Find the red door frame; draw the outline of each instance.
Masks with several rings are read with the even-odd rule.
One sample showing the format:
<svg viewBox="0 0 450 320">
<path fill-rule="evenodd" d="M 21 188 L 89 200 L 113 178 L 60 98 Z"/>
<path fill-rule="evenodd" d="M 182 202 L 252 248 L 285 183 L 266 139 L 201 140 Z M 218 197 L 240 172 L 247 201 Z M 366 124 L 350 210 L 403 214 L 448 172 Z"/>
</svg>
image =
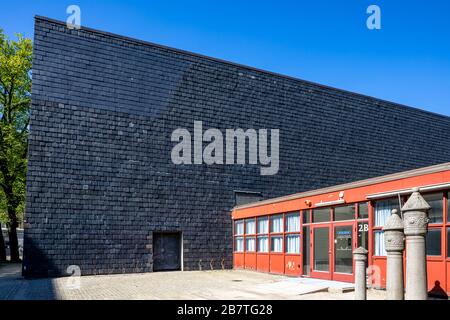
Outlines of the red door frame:
<svg viewBox="0 0 450 320">
<path fill-rule="evenodd" d="M 310 251 L 310 277 L 313 278 L 323 279 L 327 280 L 331 280 L 332 278 L 331 265 L 332 261 L 331 242 L 332 237 L 331 236 L 330 231 L 332 227 L 330 222 L 323 223 L 315 223 L 310 225 L 310 246 L 311 244 Z M 329 271 L 320 271 L 314 270 L 314 245 L 315 241 L 314 236 L 314 229 L 328 228 L 329 235 L 328 251 Z"/>
<path fill-rule="evenodd" d="M 339 273 L 335 272 L 335 240 L 334 242 L 335 228 L 342 226 L 347 226 L 351 227 L 352 237 L 352 252 L 356 248 L 357 242 L 357 223 L 355 220 L 347 221 L 339 221 L 331 223 L 332 241 L 332 255 L 331 253 L 332 258 L 330 270 L 332 273 L 332 280 L 338 281 L 349 282 L 354 282 L 354 267 L 353 252 L 352 255 L 352 273 L 350 274 Z"/>
<path fill-rule="evenodd" d="M 357 235 L 356 231 L 357 221 L 355 220 L 349 220 L 345 221 L 330 222 L 318 223 L 314 223 L 310 225 L 310 277 L 315 278 L 329 280 L 348 282 L 354 282 L 354 260 L 352 266 L 352 273 L 350 274 L 338 273 L 334 271 L 335 267 L 335 243 L 334 239 L 335 231 L 335 227 L 344 226 L 350 226 L 352 233 L 352 250 L 356 249 L 357 241 Z M 329 262 L 329 271 L 320 271 L 314 270 L 314 230 L 320 228 L 328 228 L 329 236 L 328 250 Z"/>
</svg>

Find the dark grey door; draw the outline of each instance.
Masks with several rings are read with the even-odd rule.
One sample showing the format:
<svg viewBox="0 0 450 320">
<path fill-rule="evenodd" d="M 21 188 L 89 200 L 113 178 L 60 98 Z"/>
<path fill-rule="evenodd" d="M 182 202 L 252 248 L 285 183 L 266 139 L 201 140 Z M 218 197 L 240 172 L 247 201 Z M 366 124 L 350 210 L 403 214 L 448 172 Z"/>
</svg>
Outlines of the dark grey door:
<svg viewBox="0 0 450 320">
<path fill-rule="evenodd" d="M 153 233 L 153 270 L 158 271 L 181 270 L 181 233 Z"/>
<path fill-rule="evenodd" d="M 320 227 L 318 228 L 314 228 L 313 235 L 314 239 L 312 240 L 314 241 L 313 270 L 318 271 L 329 272 L 329 256 L 330 252 L 329 247 L 329 227 Z"/>
</svg>

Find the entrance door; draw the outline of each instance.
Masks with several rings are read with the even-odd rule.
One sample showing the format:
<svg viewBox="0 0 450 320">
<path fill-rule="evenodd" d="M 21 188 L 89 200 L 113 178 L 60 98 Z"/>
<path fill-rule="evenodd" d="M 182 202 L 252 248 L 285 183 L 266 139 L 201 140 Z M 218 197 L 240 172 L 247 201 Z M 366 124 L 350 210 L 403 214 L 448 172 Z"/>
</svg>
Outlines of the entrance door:
<svg viewBox="0 0 450 320">
<path fill-rule="evenodd" d="M 160 271 L 181 270 L 181 233 L 153 233 L 153 271 Z"/>
<path fill-rule="evenodd" d="M 311 277 L 315 278 L 349 282 L 353 282 L 354 278 L 353 271 L 353 265 L 354 231 L 354 222 L 347 222 L 345 223 L 330 223 L 311 226 Z"/>
<path fill-rule="evenodd" d="M 312 239 L 312 256 L 311 273 L 311 277 L 315 278 L 326 279 L 331 280 L 331 273 L 330 262 L 331 258 L 330 241 L 330 225 L 321 226 L 313 226 L 311 229 Z"/>
<path fill-rule="evenodd" d="M 339 281 L 353 281 L 353 243 L 354 241 L 353 236 L 353 232 L 354 224 L 348 224 L 346 225 L 334 225 L 334 230 L 333 267 L 333 272 L 332 279 Z"/>
</svg>

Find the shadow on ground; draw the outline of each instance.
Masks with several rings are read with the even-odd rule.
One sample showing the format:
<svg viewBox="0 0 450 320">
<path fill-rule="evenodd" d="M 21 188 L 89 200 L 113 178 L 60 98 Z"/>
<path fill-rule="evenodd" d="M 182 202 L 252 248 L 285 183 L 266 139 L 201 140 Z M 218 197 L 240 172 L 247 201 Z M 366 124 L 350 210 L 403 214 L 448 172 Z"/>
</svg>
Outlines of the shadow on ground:
<svg viewBox="0 0 450 320">
<path fill-rule="evenodd" d="M 0 300 L 53 300 L 58 298 L 54 285 L 53 279 L 46 278 L 46 279 L 27 280 L 22 277 L 22 268 L 21 264 L 13 263 L 2 263 L 0 266 Z"/>
</svg>

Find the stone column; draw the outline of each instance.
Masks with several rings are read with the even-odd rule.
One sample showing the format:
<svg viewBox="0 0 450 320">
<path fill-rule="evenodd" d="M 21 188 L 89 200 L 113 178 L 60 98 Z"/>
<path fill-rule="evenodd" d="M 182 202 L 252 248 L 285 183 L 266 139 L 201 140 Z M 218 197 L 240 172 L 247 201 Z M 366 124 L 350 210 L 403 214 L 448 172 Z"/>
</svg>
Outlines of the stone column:
<svg viewBox="0 0 450 320">
<path fill-rule="evenodd" d="M 404 298 L 403 265 L 404 237 L 404 231 L 403 221 L 397 213 L 397 209 L 394 209 L 383 228 L 385 240 L 385 246 L 387 254 L 387 260 L 386 295 L 386 300 L 403 300 Z"/>
<path fill-rule="evenodd" d="M 353 251 L 355 263 L 355 300 L 366 300 L 367 296 L 366 287 L 366 267 L 367 255 L 368 251 L 362 247 L 360 247 Z"/>
<path fill-rule="evenodd" d="M 414 188 L 411 196 L 402 208 L 404 220 L 404 233 L 406 237 L 406 289 L 405 300 L 427 300 L 427 275 L 425 237 L 429 220 L 427 213 L 431 207 L 429 205 L 419 193 L 419 188 Z"/>
</svg>

